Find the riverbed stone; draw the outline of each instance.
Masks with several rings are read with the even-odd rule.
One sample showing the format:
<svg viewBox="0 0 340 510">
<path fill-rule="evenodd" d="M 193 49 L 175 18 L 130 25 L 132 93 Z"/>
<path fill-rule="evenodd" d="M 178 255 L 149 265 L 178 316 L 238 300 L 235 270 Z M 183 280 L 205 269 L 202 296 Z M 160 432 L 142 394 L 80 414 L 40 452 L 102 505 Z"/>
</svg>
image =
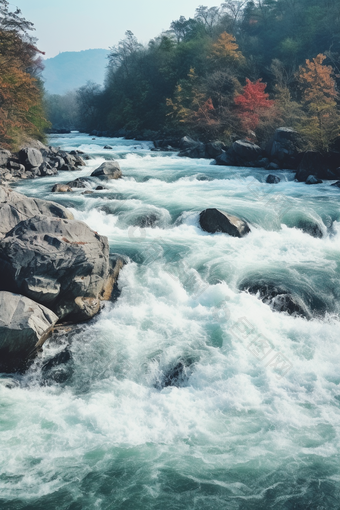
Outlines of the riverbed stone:
<svg viewBox="0 0 340 510">
<path fill-rule="evenodd" d="M 115 160 L 110 160 L 112 161 L 107 161 L 101 164 L 97 169 L 92 172 L 91 176 L 96 177 L 100 179 L 105 180 L 117 179 L 122 177 L 122 174 L 119 163 Z"/>
<path fill-rule="evenodd" d="M 72 213 L 64 207 L 54 202 L 28 197 L 14 191 L 10 188 L 0 186 L 0 239 L 20 222 L 38 215 L 43 215 L 66 219 L 73 219 Z"/>
<path fill-rule="evenodd" d="M 85 299 L 101 300 L 112 277 L 112 271 L 110 265 L 108 240 L 90 229 L 84 222 L 41 216 L 37 216 L 20 223 L 0 242 L 0 290 L 5 290 L 29 296 L 40 304 L 46 305 L 60 317 L 75 322 L 90 318 L 89 311 L 92 306 L 93 314 L 97 313 L 98 307 L 88 303 Z"/>
<path fill-rule="evenodd" d="M 24 165 L 26 169 L 30 170 L 31 168 L 38 167 L 43 163 L 43 157 L 40 151 L 40 150 L 34 148 L 28 147 L 29 148 L 24 148 L 19 151 L 19 159 L 20 163 Z"/>
<path fill-rule="evenodd" d="M 46 307 L 39 304 L 24 296 L 4 291 L 0 291 L 0 372 L 12 372 L 23 369 L 29 360 L 33 358 L 37 351 L 48 337 L 53 327 L 58 320 L 58 316 Z"/>
<path fill-rule="evenodd" d="M 266 179 L 266 183 L 271 184 L 278 184 L 281 180 L 278 176 L 270 174 L 269 174 Z"/>
<path fill-rule="evenodd" d="M 201 228 L 207 232 L 212 233 L 221 232 L 226 233 L 234 237 L 243 237 L 251 231 L 247 223 L 243 220 L 235 216 L 220 210 L 214 208 L 203 210 L 200 214 L 199 220 Z"/>
</svg>

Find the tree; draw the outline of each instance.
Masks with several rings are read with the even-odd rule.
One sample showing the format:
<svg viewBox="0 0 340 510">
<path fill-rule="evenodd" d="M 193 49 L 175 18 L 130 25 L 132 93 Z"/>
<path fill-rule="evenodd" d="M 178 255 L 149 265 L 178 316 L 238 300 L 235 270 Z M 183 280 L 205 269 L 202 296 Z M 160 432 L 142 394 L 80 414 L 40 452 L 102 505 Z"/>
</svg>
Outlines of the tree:
<svg viewBox="0 0 340 510">
<path fill-rule="evenodd" d="M 246 85 L 243 90 L 243 93 L 237 96 L 234 101 L 239 110 L 238 114 L 241 120 L 242 126 L 245 132 L 255 131 L 261 120 L 264 120 L 267 116 L 268 112 L 274 105 L 274 101 L 269 99 L 269 94 L 265 92 L 266 84 L 260 79 L 252 83 L 247 77 L 246 81 Z"/>
<path fill-rule="evenodd" d="M 236 41 L 235 37 L 230 34 L 223 32 L 219 37 L 217 41 L 212 45 L 211 53 L 208 58 L 212 59 L 215 64 L 227 66 L 233 63 L 241 64 L 245 60 L 242 54 L 239 50 Z"/>
<path fill-rule="evenodd" d="M 306 61 L 305 65 L 300 67 L 298 75 L 298 79 L 302 92 L 302 102 L 307 114 L 307 122 L 301 123 L 300 128 L 301 132 L 307 136 L 312 143 L 314 147 L 320 150 L 327 150 L 332 140 L 339 135 L 339 123 L 340 117 L 337 108 L 337 104 L 338 94 L 334 77 L 333 68 L 323 64 L 326 56 L 322 54 L 318 54 L 315 58 Z"/>
</svg>

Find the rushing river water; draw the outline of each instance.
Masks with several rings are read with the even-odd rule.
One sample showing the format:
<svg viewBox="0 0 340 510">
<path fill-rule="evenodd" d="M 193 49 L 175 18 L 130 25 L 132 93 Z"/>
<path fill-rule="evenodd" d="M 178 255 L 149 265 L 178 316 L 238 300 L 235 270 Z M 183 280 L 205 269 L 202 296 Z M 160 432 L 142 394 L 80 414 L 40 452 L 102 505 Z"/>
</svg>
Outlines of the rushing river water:
<svg viewBox="0 0 340 510">
<path fill-rule="evenodd" d="M 210 161 L 179 158 L 173 153 L 150 152 L 151 143 L 102 138 L 94 140 L 85 135 L 74 134 L 51 138 L 51 143 L 67 150 L 81 149 L 94 157 L 83 170 L 20 183 L 15 188 L 28 195 L 54 200 L 71 208 L 75 216 L 109 239 L 111 252 L 122 254 L 128 261 L 119 277 L 120 296 L 115 303 L 107 303 L 99 316 L 73 333 L 69 349 L 70 360 L 62 368 L 65 377 L 45 380 L 42 368 L 51 357 L 64 350 L 71 337 L 61 333 L 46 343 L 43 355 L 25 375 L 0 379 L 0 507 L 5 510 L 207 510 L 294 509 L 327 510 L 340 509 L 340 190 L 329 182 L 313 186 L 294 182 L 294 172 L 276 172 L 282 179 L 278 185 L 265 184 L 266 170 L 215 166 Z M 245 281 L 255 284 L 261 280 L 273 281 L 299 295 L 312 315 L 312 320 L 273 311 L 270 306 L 241 288 Z M 51 194 L 53 184 L 87 176 L 106 159 L 119 158 L 124 178 L 104 185 L 108 189 L 85 195 L 83 189 L 68 194 Z M 251 225 L 251 233 L 243 239 L 203 232 L 198 225 L 198 213 L 208 207 L 216 207 L 244 218 Z M 313 221 L 325 235 L 318 239 L 295 227 Z M 96 188 L 100 181 L 88 183 L 88 191 Z M 102 149 L 108 143 L 113 150 Z"/>
</svg>

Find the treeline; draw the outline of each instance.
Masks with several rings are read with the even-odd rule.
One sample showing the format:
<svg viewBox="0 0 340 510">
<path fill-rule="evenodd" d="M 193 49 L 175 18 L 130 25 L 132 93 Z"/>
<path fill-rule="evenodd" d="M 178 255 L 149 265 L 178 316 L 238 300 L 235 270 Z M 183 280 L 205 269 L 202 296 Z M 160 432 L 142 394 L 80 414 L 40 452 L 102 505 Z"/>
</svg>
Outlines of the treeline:
<svg viewBox="0 0 340 510">
<path fill-rule="evenodd" d="M 0 0 L 0 144 L 3 148 L 16 149 L 26 138 L 44 139 L 44 133 L 49 124 L 46 120 L 43 107 L 43 89 L 39 74 L 43 68 L 41 56 L 42 52 L 36 48 L 36 40 L 29 35 L 34 25 L 23 17 L 19 9 L 13 12 L 9 11 L 9 3 L 5 0 Z"/>
<path fill-rule="evenodd" d="M 124 40 L 111 50 L 105 84 L 102 90 L 91 83 L 76 92 L 77 111 L 72 123 L 84 131 L 98 130 L 122 134 L 128 133 L 149 138 L 159 135 L 188 133 L 206 140 L 218 138 L 225 142 L 241 136 L 264 143 L 278 125 L 288 125 L 303 133 L 312 148 L 327 149 L 339 134 L 338 83 L 340 79 L 340 4 L 338 0 L 269 0 L 245 1 L 229 0 L 217 7 L 198 6 L 193 18 L 181 18 L 173 22 L 169 30 L 149 42 L 147 47 L 141 45 L 129 30 Z"/>
</svg>

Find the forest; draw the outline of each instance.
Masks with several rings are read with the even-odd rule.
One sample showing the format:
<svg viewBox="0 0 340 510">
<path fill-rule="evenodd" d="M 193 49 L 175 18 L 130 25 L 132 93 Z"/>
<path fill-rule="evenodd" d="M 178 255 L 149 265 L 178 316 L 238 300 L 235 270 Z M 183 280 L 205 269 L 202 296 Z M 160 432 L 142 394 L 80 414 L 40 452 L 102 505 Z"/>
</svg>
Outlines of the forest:
<svg viewBox="0 0 340 510">
<path fill-rule="evenodd" d="M 170 29 L 150 41 L 147 46 L 141 45 L 132 32 L 127 31 L 125 39 L 111 49 L 104 88 L 90 82 L 75 93 L 78 113 L 75 121 L 74 110 L 70 121 L 83 131 L 100 130 L 117 134 L 152 138 L 162 135 L 188 133 L 203 140 L 219 139 L 227 143 L 234 137 L 245 137 L 263 144 L 277 126 L 284 125 L 292 127 L 304 135 L 310 148 L 326 151 L 337 138 L 339 128 L 338 87 L 340 80 L 340 3 L 336 0 L 268 0 L 246 1 L 229 0 L 216 7 L 199 6 L 191 19 L 181 17 L 171 23 Z M 59 103 L 70 102 L 70 93 L 67 98 L 53 97 L 50 101 L 50 110 L 58 104 L 59 116 L 63 110 Z"/>
<path fill-rule="evenodd" d="M 32 138 L 42 140 L 45 136 L 45 131 L 50 125 L 45 116 L 43 97 L 43 85 L 39 76 L 43 68 L 42 53 L 36 46 L 36 39 L 30 35 L 34 28 L 32 23 L 24 18 L 18 8 L 12 13 L 9 8 L 10 4 L 5 0 L 0 0 L 0 143 L 3 148 L 16 150 L 25 140 Z"/>
</svg>

